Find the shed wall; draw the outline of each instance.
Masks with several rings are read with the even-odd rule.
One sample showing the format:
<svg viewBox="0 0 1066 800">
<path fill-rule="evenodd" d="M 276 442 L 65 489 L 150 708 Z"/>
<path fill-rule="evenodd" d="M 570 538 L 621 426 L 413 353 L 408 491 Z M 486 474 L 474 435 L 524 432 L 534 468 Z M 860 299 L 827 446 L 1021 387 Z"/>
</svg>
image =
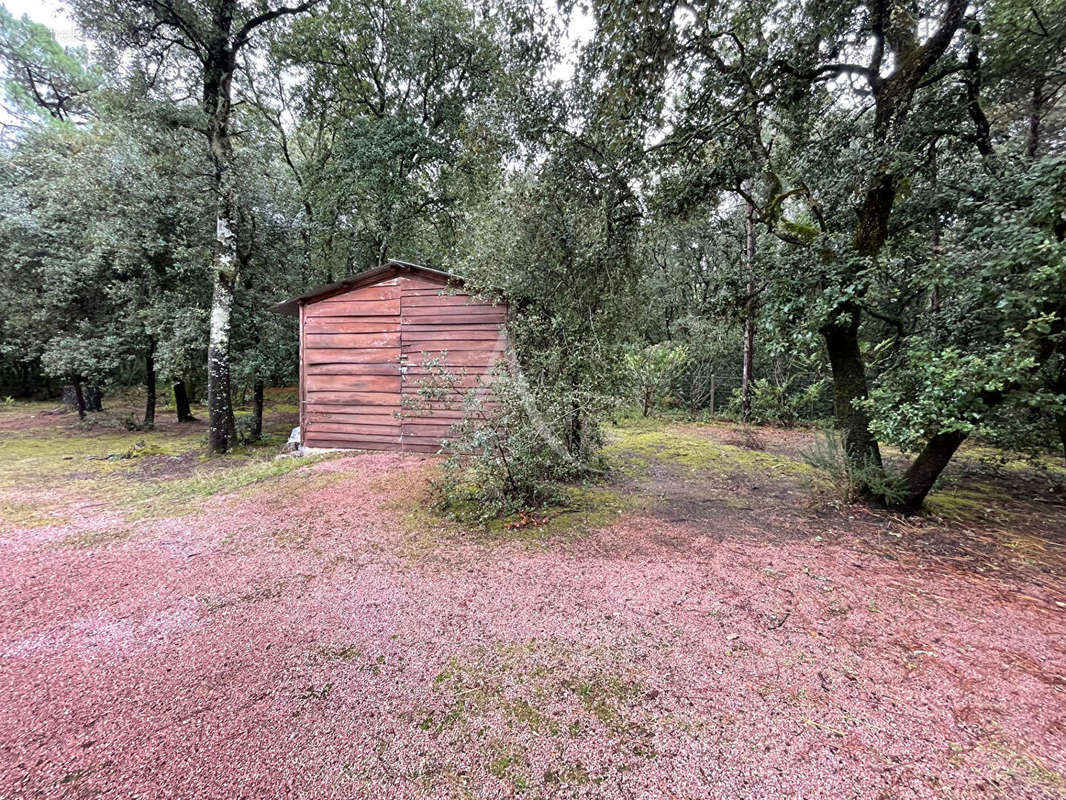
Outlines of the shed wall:
<svg viewBox="0 0 1066 800">
<path fill-rule="evenodd" d="M 391 276 L 374 284 L 305 303 L 301 308 L 301 431 L 305 446 L 424 452 L 437 452 L 450 427 L 460 418 L 458 391 L 450 403 L 435 402 L 413 414 L 402 399 L 417 399 L 420 385 L 432 371 L 423 364 L 429 358 L 442 360 L 466 388 L 485 382 L 493 364 L 503 351 L 506 308 L 474 301 L 467 293 L 451 290 L 440 280 L 417 273 Z"/>
</svg>

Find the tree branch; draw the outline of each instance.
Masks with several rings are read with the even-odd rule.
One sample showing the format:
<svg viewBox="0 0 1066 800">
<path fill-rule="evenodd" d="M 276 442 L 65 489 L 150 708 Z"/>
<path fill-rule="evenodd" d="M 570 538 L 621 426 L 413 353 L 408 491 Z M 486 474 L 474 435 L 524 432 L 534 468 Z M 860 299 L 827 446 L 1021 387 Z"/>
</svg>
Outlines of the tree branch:
<svg viewBox="0 0 1066 800">
<path fill-rule="evenodd" d="M 251 34 L 255 29 L 282 16 L 298 14 L 308 10 L 318 4 L 321 0 L 307 0 L 296 6 L 284 6 L 263 13 L 249 19 L 239 30 L 234 39 L 233 49 L 235 53 L 248 42 Z"/>
</svg>

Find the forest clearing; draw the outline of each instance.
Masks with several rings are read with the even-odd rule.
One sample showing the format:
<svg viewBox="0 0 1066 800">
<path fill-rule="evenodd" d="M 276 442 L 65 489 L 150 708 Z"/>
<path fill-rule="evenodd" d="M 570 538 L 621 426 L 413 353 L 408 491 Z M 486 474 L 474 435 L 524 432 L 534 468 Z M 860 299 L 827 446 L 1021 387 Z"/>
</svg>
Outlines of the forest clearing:
<svg viewBox="0 0 1066 800">
<path fill-rule="evenodd" d="M 264 425 L 271 446 L 231 459 L 203 457 L 204 423 L 165 422 L 152 433 L 126 432 L 120 406 L 88 430 L 45 403 L 0 408 L 0 615 L 1 797 L 222 796 L 357 797 L 1060 797 L 1066 795 L 1066 636 L 1061 467 L 991 466 L 969 452 L 924 516 L 910 518 L 834 502 L 811 482 L 801 453 L 815 438 L 809 431 L 627 419 L 608 433 L 610 475 L 574 490 L 569 508 L 540 525 L 472 531 L 426 511 L 425 486 L 441 457 L 376 453 L 279 459 L 274 456 L 294 419 L 293 389 L 269 392 Z"/>
<path fill-rule="evenodd" d="M 0 0 L 0 799 L 605 800 L 1066 800 L 1066 0 Z"/>
</svg>

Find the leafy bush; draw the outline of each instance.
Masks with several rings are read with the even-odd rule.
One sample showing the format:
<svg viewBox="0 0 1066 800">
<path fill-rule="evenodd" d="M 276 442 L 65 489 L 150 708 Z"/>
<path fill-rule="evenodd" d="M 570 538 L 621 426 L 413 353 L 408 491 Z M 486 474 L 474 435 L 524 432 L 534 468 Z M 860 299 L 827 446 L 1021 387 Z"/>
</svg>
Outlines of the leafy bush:
<svg viewBox="0 0 1066 800">
<path fill-rule="evenodd" d="M 773 382 L 764 378 L 755 379 L 751 385 L 751 406 L 747 422 L 759 425 L 777 425 L 790 426 L 807 415 L 806 411 L 817 403 L 827 386 L 827 381 L 823 379 L 815 382 L 798 391 L 792 389 L 796 378 L 792 377 L 781 383 Z M 728 417 L 741 419 L 742 397 L 741 389 L 737 388 L 732 394 L 725 412 Z"/>
<path fill-rule="evenodd" d="M 592 445 L 600 441 L 598 429 L 588 428 L 603 410 L 604 399 L 575 393 L 563 396 L 532 387 L 513 363 L 499 366 L 488 382 L 472 388 L 463 388 L 465 371 L 452 372 L 442 359 L 428 359 L 422 363 L 428 374 L 421 382 L 417 396 L 404 399 L 404 416 L 416 416 L 440 409 L 459 410 L 462 414 L 441 447 L 447 455 L 440 478 L 434 484 L 439 509 L 466 521 L 483 522 L 558 501 L 557 482 L 582 478 L 596 470 Z M 576 452 L 569 444 L 582 443 Z"/>
<path fill-rule="evenodd" d="M 688 349 L 683 345 L 675 345 L 663 342 L 628 352 L 625 356 L 625 365 L 630 384 L 641 407 L 642 416 L 647 416 L 651 407 L 657 400 L 661 393 L 667 389 L 676 371 L 688 358 Z"/>
</svg>

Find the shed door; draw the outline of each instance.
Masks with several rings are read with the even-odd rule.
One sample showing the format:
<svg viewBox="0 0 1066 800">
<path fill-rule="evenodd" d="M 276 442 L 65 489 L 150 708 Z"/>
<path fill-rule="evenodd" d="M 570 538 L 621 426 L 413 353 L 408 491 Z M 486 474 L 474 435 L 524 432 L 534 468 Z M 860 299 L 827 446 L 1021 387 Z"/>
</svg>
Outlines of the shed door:
<svg viewBox="0 0 1066 800">
<path fill-rule="evenodd" d="M 303 309 L 303 364 L 304 376 L 303 439 L 306 446 L 388 450 L 397 450 L 401 447 L 400 400 L 400 289 L 397 278 L 357 289 L 308 304 Z"/>
<path fill-rule="evenodd" d="M 502 326 L 507 315 L 503 308 L 474 302 L 466 293 L 455 293 L 442 282 L 423 275 L 414 274 L 399 277 L 402 305 L 401 338 L 403 369 L 401 392 L 405 400 L 402 428 L 403 450 L 410 452 L 437 452 L 455 424 L 462 418 L 462 395 L 485 384 L 494 362 L 502 350 Z M 441 389 L 440 381 L 433 376 L 434 368 L 426 366 L 427 362 L 442 362 L 455 391 L 442 400 L 424 398 L 419 390 L 426 385 Z"/>
</svg>

